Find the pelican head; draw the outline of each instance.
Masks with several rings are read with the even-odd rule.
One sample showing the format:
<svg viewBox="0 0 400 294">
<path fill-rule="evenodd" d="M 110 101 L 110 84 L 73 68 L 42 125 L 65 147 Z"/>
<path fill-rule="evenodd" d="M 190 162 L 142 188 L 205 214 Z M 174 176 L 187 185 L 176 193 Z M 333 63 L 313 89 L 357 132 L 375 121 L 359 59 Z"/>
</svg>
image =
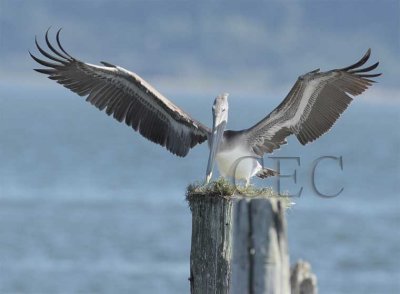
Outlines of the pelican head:
<svg viewBox="0 0 400 294">
<path fill-rule="evenodd" d="M 225 93 L 217 96 L 215 100 L 212 108 L 213 116 L 213 124 L 212 131 L 209 138 L 210 151 L 207 168 L 206 175 L 206 183 L 208 183 L 212 176 L 213 167 L 214 167 L 215 156 L 219 148 L 227 122 L 228 118 L 228 98 L 229 94 Z"/>
</svg>

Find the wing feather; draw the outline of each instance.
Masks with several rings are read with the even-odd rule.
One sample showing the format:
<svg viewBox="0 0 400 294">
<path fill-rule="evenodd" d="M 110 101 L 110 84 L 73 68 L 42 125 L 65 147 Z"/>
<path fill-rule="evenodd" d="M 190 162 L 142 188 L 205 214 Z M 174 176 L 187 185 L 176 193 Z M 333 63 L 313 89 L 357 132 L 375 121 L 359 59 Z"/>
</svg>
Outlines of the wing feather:
<svg viewBox="0 0 400 294">
<path fill-rule="evenodd" d="M 34 60 L 45 68 L 35 70 L 40 73 L 48 75 L 48 77 L 81 96 L 87 96 L 86 100 L 100 110 L 105 110 L 106 114 L 111 115 L 120 122 L 124 121 L 129 126 L 151 141 L 166 147 L 171 152 L 179 156 L 186 156 L 191 148 L 207 140 L 209 129 L 194 119 L 167 99 L 139 76 L 123 68 L 106 62 L 102 62 L 105 66 L 94 65 L 77 60 L 67 53 L 62 46 L 59 38 L 60 30 L 56 34 L 58 49 L 50 43 L 47 30 L 45 37 L 46 44 L 53 55 L 42 49 L 35 38 L 36 47 L 43 56 L 51 60 L 52 62 L 40 59 L 29 52 Z"/>
<path fill-rule="evenodd" d="M 280 105 L 276 108 L 266 117 L 254 126 L 245 131 L 246 137 L 254 152 L 260 156 L 267 152 L 269 153 L 286 143 L 286 137 L 294 133 L 302 145 L 304 145 L 315 140 L 328 131 L 346 109 L 353 99 L 353 97 L 361 94 L 375 82 L 369 78 L 377 77 L 382 74 L 368 73 L 378 67 L 379 62 L 364 68 L 360 68 L 368 61 L 371 51 L 369 48 L 365 55 L 357 62 L 350 66 L 325 72 L 313 71 L 299 77 L 295 84 Z"/>
</svg>

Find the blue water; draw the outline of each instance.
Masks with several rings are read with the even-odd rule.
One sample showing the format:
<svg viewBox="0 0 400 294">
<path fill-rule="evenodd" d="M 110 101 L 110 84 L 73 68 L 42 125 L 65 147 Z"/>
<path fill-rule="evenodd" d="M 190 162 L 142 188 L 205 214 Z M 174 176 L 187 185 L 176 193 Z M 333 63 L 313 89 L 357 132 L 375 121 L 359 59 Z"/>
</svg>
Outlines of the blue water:
<svg viewBox="0 0 400 294">
<path fill-rule="evenodd" d="M 161 148 L 146 141 L 127 127 L 119 124 L 85 103 L 78 97 L 50 83 L 44 87 L 30 86 L 17 87 L 2 85 L 0 90 L 0 293 L 188 293 L 191 218 L 189 209 L 184 200 L 185 188 L 191 181 L 203 179 L 208 151 L 205 145 L 196 148 L 184 159 L 176 158 Z M 296 167 L 299 173 L 297 185 L 290 179 L 283 180 L 282 185 L 285 190 L 295 193 L 303 186 L 302 196 L 293 200 L 297 203 L 287 212 L 291 263 L 301 258 L 310 262 L 318 278 L 320 293 L 400 293 L 400 269 L 399 160 L 400 141 L 397 127 L 400 122 L 397 105 L 368 104 L 362 101 L 355 101 L 330 133 L 311 145 L 303 147 L 293 138 L 275 156 L 300 156 L 300 167 L 293 161 L 282 162 L 283 173 L 291 174 Z M 232 93 L 230 100 L 230 128 L 245 128 L 258 120 L 278 103 L 281 97 L 241 97 Z M 203 122 L 210 122 L 212 97 L 177 95 L 174 101 Z M 323 155 L 343 156 L 343 172 L 335 161 L 323 161 L 318 168 L 316 179 L 318 188 L 331 195 L 343 187 L 343 191 L 338 197 L 327 199 L 316 196 L 310 184 L 310 175 L 314 160 Z M 256 184 L 276 186 L 273 179 Z M 274 168 L 274 161 L 266 157 L 266 164 Z"/>
</svg>

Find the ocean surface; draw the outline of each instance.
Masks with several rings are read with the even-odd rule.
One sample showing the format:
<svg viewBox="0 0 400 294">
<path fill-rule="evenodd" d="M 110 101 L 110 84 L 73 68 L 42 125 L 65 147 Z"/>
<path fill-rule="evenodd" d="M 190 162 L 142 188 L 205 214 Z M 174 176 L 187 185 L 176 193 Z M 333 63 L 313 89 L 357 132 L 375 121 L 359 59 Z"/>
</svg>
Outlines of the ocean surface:
<svg viewBox="0 0 400 294">
<path fill-rule="evenodd" d="M 0 88 L 0 293 L 188 293 L 191 216 L 184 196 L 187 184 L 204 178 L 208 151 L 206 144 L 194 148 L 186 158 L 178 158 L 144 139 L 127 127 L 111 119 L 86 103 L 79 97 L 49 82 L 43 86 L 2 84 Z M 294 138 L 272 156 L 299 157 L 300 167 L 294 159 L 281 160 L 282 173 L 291 174 L 297 169 L 297 184 L 290 178 L 281 179 L 282 189 L 295 195 L 302 186 L 304 190 L 287 213 L 290 258 L 292 263 L 299 259 L 308 260 L 317 276 L 320 293 L 360 293 L 400 293 L 400 207 L 399 106 L 368 103 L 359 98 L 351 106 L 330 132 L 317 141 L 304 147 Z M 248 128 L 274 108 L 286 93 L 279 96 L 242 97 L 231 93 L 228 127 L 233 129 Z M 175 95 L 167 93 L 176 103 L 204 123 L 210 125 L 213 97 Z M 315 185 L 323 194 L 334 194 L 343 187 L 341 195 L 329 198 L 319 197 L 312 187 L 312 171 L 315 161 L 322 156 L 342 157 L 343 171 L 337 161 L 330 159 L 320 160 L 315 172 Z M 276 180 L 268 179 L 254 184 L 276 187 Z M 265 165 L 275 168 L 276 161 L 265 156 Z"/>
</svg>

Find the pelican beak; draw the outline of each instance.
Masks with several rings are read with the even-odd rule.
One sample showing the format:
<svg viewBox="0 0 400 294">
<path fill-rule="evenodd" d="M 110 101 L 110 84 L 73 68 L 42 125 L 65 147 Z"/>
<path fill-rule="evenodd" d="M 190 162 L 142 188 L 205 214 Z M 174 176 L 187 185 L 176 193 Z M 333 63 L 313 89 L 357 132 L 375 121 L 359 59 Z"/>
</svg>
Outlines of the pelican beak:
<svg viewBox="0 0 400 294">
<path fill-rule="evenodd" d="M 210 148 L 210 152 L 207 166 L 206 177 L 206 184 L 209 183 L 210 179 L 211 179 L 215 160 L 215 157 L 220 145 L 221 141 L 226 125 L 226 121 L 223 121 L 216 125 L 217 120 L 215 118 L 214 121 L 210 140 L 211 140 Z"/>
</svg>

